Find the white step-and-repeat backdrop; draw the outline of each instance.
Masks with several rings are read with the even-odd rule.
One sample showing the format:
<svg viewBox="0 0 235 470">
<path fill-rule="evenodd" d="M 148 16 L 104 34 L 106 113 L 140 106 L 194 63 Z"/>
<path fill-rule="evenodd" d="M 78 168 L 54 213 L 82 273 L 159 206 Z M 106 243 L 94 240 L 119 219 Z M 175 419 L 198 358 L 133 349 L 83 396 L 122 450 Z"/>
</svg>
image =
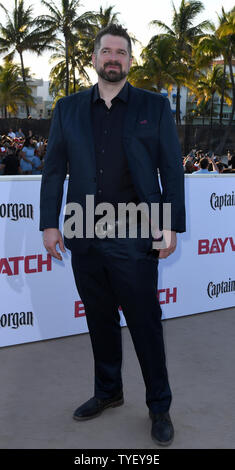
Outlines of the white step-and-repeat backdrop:
<svg viewBox="0 0 235 470">
<path fill-rule="evenodd" d="M 53 259 L 47 254 L 42 242 L 42 234 L 39 230 L 39 209 L 40 177 L 16 178 L 0 177 L 0 347 L 88 332 L 84 307 L 77 292 L 72 273 L 69 250 L 63 257 L 63 262 Z M 235 305 L 235 177 L 228 175 L 195 176 L 185 177 L 187 221 L 187 232 L 178 236 L 178 245 L 176 251 L 167 259 L 159 261 L 159 284 L 156 290 L 163 312 L 163 319 L 171 318 L 231 307 Z M 120 308 L 121 324 L 126 325 L 124 316 Z"/>
</svg>

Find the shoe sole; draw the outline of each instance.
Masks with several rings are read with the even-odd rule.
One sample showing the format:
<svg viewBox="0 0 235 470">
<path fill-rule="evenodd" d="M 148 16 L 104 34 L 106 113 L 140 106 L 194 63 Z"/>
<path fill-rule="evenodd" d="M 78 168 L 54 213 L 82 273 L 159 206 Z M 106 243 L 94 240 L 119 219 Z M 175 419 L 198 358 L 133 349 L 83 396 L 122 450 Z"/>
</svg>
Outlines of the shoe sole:
<svg viewBox="0 0 235 470">
<path fill-rule="evenodd" d="M 174 439 L 174 436 L 168 441 L 165 442 L 159 441 L 152 435 L 151 434 L 152 439 L 157 445 L 166 447 L 171 445 Z"/>
<path fill-rule="evenodd" d="M 112 407 L 116 407 L 120 406 L 124 404 L 124 399 L 122 399 L 117 401 L 106 405 L 98 412 L 94 414 L 89 416 L 79 417 L 75 415 L 73 415 L 73 419 L 77 421 L 83 421 L 92 419 L 101 415 L 103 411 L 107 408 Z"/>
</svg>

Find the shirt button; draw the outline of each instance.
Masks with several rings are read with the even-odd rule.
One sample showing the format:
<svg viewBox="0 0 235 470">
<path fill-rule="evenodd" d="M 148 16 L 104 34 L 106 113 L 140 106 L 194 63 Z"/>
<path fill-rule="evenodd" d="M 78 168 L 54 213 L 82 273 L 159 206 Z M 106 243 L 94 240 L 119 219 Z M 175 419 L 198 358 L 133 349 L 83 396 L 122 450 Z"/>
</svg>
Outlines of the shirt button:
<svg viewBox="0 0 235 470">
<path fill-rule="evenodd" d="M 103 169 L 100 169 L 99 172 L 101 174 L 103 174 Z"/>
<path fill-rule="evenodd" d="M 102 190 L 100 188 L 98 191 L 98 194 L 102 194 Z"/>
<path fill-rule="evenodd" d="M 106 130 L 104 130 L 104 134 L 106 134 L 107 136 L 108 131 Z"/>
<path fill-rule="evenodd" d="M 103 153 L 106 151 L 103 149 L 100 151 Z"/>
</svg>

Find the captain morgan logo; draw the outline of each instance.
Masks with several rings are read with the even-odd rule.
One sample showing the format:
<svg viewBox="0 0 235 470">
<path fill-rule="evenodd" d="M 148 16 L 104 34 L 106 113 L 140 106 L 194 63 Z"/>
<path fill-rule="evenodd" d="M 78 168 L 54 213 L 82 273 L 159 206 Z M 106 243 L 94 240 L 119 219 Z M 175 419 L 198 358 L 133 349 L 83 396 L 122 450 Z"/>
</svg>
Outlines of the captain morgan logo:
<svg viewBox="0 0 235 470">
<path fill-rule="evenodd" d="M 231 193 L 226 193 L 222 195 L 217 195 L 215 192 L 211 194 L 210 200 L 210 204 L 213 210 L 217 210 L 217 209 L 221 210 L 224 207 L 228 207 L 235 206 L 235 195 L 233 190 Z"/>
<path fill-rule="evenodd" d="M 21 311 L 23 312 L 20 312 L 8 313 L 0 315 L 0 328 L 5 328 L 7 327 L 13 329 L 17 329 L 21 326 L 33 326 L 33 312 L 30 311 L 28 312 Z"/>
<path fill-rule="evenodd" d="M 7 218 L 13 221 L 17 221 L 22 218 L 25 219 L 33 219 L 34 217 L 32 204 L 16 203 L 9 203 L 5 204 L 4 203 L 0 204 L 0 218 Z"/>
<path fill-rule="evenodd" d="M 230 278 L 226 281 L 222 281 L 218 283 L 214 283 L 213 281 L 209 282 L 208 286 L 207 287 L 207 293 L 210 299 L 211 298 L 217 297 L 221 294 L 225 294 L 228 293 L 235 292 L 235 280 L 233 280 Z"/>
</svg>

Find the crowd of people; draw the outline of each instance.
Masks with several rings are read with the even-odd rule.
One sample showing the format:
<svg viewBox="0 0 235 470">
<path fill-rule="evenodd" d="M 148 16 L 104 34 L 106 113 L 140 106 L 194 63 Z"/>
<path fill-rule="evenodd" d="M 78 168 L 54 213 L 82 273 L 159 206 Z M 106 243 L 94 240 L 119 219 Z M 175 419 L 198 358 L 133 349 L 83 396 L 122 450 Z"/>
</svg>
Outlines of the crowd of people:
<svg viewBox="0 0 235 470">
<path fill-rule="evenodd" d="M 231 173 L 235 173 L 235 154 L 233 154 L 228 150 L 226 155 L 217 156 L 212 152 L 204 153 L 202 150 L 192 149 L 190 153 L 183 159 L 184 170 L 185 174 L 191 174 L 196 175 L 214 173 L 226 174 Z"/>
<path fill-rule="evenodd" d="M 7 135 L 0 135 L 0 175 L 41 175 L 44 163 L 44 158 L 46 151 L 47 143 L 47 139 L 42 136 L 34 135 L 31 130 L 25 135 L 21 128 L 15 132 L 10 128 Z"/>
<path fill-rule="evenodd" d="M 40 175 L 42 172 L 47 144 L 47 139 L 42 136 L 34 135 L 30 129 L 26 136 L 20 127 L 15 133 L 11 128 L 7 135 L 0 136 L 0 175 Z M 226 155 L 220 156 L 215 156 L 213 152 L 204 153 L 202 150 L 192 149 L 190 153 L 183 158 L 184 174 L 192 174 L 196 175 L 210 173 L 235 173 L 235 155 L 228 151 Z"/>
</svg>

